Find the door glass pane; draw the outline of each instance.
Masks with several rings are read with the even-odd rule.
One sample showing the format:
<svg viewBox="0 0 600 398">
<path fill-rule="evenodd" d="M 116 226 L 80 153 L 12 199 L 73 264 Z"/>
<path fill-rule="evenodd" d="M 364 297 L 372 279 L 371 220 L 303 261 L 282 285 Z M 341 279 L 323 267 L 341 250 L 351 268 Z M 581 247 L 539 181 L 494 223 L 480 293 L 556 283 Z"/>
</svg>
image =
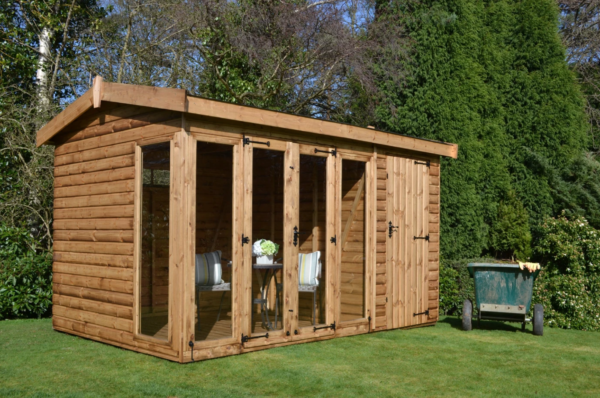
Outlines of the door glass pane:
<svg viewBox="0 0 600 398">
<path fill-rule="evenodd" d="M 169 222 L 170 200 L 170 142 L 142 147 L 142 166 L 141 221 L 141 259 L 140 320 L 140 333 L 146 335 L 161 339 L 168 340 L 169 298 Z"/>
<path fill-rule="evenodd" d="M 233 196 L 233 146 L 202 142 L 197 142 L 196 194 L 195 286 L 195 340 L 200 341 L 232 337 L 232 254 L 233 226 L 232 222 Z"/>
<path fill-rule="evenodd" d="M 300 232 L 299 239 L 299 254 L 298 261 L 299 283 L 298 289 L 299 293 L 298 301 L 299 305 L 299 326 L 302 327 L 325 323 L 325 312 L 326 304 L 325 297 L 326 253 L 325 249 L 327 240 L 326 233 L 326 168 L 327 158 L 307 155 L 300 155 L 300 178 L 299 227 Z"/>
<path fill-rule="evenodd" d="M 340 320 L 345 321 L 364 318 L 364 307 L 365 247 L 365 210 L 366 162 L 342 159 L 342 168 L 341 211 L 341 226 L 342 234 L 340 242 L 342 247 L 341 272 Z"/>
<path fill-rule="evenodd" d="M 279 251 L 273 255 L 273 264 L 256 264 L 260 262 L 269 262 L 269 259 L 255 258 L 255 252 L 253 247 L 252 314 L 252 333 L 261 334 L 271 330 L 281 330 L 283 326 L 282 318 L 283 302 L 283 235 L 284 219 L 283 215 L 284 185 L 283 169 L 284 163 L 284 153 L 260 148 L 253 148 L 253 155 L 252 228 L 252 243 L 265 239 L 279 245 Z"/>
</svg>

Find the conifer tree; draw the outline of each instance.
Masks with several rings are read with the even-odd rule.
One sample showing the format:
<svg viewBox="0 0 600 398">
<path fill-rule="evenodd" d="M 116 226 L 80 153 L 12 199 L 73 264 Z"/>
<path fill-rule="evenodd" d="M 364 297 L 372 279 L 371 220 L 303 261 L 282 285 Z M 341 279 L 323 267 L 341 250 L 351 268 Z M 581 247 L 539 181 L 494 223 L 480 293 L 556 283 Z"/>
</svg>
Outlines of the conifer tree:
<svg viewBox="0 0 600 398">
<path fill-rule="evenodd" d="M 482 2 L 472 0 L 412 1 L 389 11 L 398 13 L 414 44 L 409 76 L 404 87 L 381 83 L 382 99 L 376 110 L 377 127 L 418 137 L 459 143 L 458 159 L 442 159 L 441 248 L 444 258 L 456 259 L 472 257 L 507 249 L 493 247 L 491 236 L 499 214 L 498 206 L 513 190 L 526 211 L 521 213 L 527 220 L 514 220 L 520 228 L 538 225 L 545 216 L 557 213 L 554 192 L 546 173 L 539 165 L 541 160 L 559 170 L 569 166 L 584 150 L 587 138 L 583 99 L 574 76 L 565 60 L 565 52 L 558 34 L 558 7 L 552 0 L 499 0 Z"/>
</svg>

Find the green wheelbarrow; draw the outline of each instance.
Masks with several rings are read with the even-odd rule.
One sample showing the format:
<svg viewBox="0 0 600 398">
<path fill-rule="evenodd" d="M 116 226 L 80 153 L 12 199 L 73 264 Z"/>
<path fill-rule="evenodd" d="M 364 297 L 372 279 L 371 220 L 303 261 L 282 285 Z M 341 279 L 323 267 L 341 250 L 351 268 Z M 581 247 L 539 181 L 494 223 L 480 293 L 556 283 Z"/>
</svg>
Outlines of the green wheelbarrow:
<svg viewBox="0 0 600 398">
<path fill-rule="evenodd" d="M 527 318 L 531 305 L 534 279 L 539 275 L 539 270 L 532 272 L 521 270 L 518 264 L 472 263 L 467 265 L 470 275 L 474 278 L 477 319 L 506 321 L 521 323 L 523 332 L 527 322 L 533 322 L 533 334 L 543 336 L 543 305 L 535 304 L 532 318 Z M 472 329 L 473 307 L 472 301 L 468 299 L 464 301 L 462 320 L 463 330 L 468 331 Z"/>
</svg>

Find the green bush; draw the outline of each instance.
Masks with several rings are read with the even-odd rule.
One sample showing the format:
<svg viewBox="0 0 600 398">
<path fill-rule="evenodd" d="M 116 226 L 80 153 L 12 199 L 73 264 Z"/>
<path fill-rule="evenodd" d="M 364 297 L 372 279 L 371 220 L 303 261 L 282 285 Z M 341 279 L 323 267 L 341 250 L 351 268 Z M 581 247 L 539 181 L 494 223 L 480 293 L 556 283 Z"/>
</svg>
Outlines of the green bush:
<svg viewBox="0 0 600 398">
<path fill-rule="evenodd" d="M 534 253 L 542 265 L 542 270 L 534 286 L 534 294 L 533 303 L 543 303 L 545 312 L 545 323 L 552 327 L 569 328 L 583 330 L 600 330 L 600 232 L 589 225 L 586 219 L 580 216 L 569 219 L 563 213 L 562 217 L 547 219 L 539 229 L 534 248 Z"/>
<path fill-rule="evenodd" d="M 52 302 L 52 259 L 50 253 L 35 253 L 35 240 L 25 229 L 0 226 L 0 319 L 40 317 L 49 315 Z"/>
<path fill-rule="evenodd" d="M 497 219 L 491 230 L 490 242 L 495 251 L 496 258 L 509 259 L 517 259 L 523 261 L 529 260 L 531 254 L 531 242 L 532 238 L 528 222 L 529 218 L 528 213 L 513 191 L 510 191 L 505 199 L 501 201 L 498 207 L 498 214 Z"/>
<path fill-rule="evenodd" d="M 11 260 L 5 259 L 0 263 L 0 319 L 11 318 L 21 318 L 40 317 L 49 315 L 52 302 L 52 259 L 48 253 L 37 255 L 29 252 L 26 256 L 17 258 Z"/>
<path fill-rule="evenodd" d="M 440 302 L 439 304 L 441 313 L 448 315 L 461 315 L 464 300 L 468 298 L 475 302 L 474 295 L 474 285 L 473 280 L 470 276 L 467 268 L 467 264 L 473 262 L 488 262 L 488 259 L 465 259 L 456 261 L 441 260 L 440 264 Z"/>
</svg>

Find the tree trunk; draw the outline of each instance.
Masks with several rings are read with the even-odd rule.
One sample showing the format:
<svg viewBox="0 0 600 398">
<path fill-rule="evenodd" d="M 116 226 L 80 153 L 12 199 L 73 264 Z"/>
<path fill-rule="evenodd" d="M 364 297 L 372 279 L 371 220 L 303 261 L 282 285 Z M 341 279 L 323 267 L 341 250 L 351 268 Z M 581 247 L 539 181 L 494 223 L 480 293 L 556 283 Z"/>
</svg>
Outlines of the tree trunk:
<svg viewBox="0 0 600 398">
<path fill-rule="evenodd" d="M 47 64 L 50 59 L 51 47 L 51 33 L 50 28 L 44 27 L 39 38 L 39 56 L 38 67 L 36 77 L 38 88 L 38 94 L 40 111 L 47 108 L 50 102 L 47 89 L 48 81 L 48 69 Z"/>
</svg>

